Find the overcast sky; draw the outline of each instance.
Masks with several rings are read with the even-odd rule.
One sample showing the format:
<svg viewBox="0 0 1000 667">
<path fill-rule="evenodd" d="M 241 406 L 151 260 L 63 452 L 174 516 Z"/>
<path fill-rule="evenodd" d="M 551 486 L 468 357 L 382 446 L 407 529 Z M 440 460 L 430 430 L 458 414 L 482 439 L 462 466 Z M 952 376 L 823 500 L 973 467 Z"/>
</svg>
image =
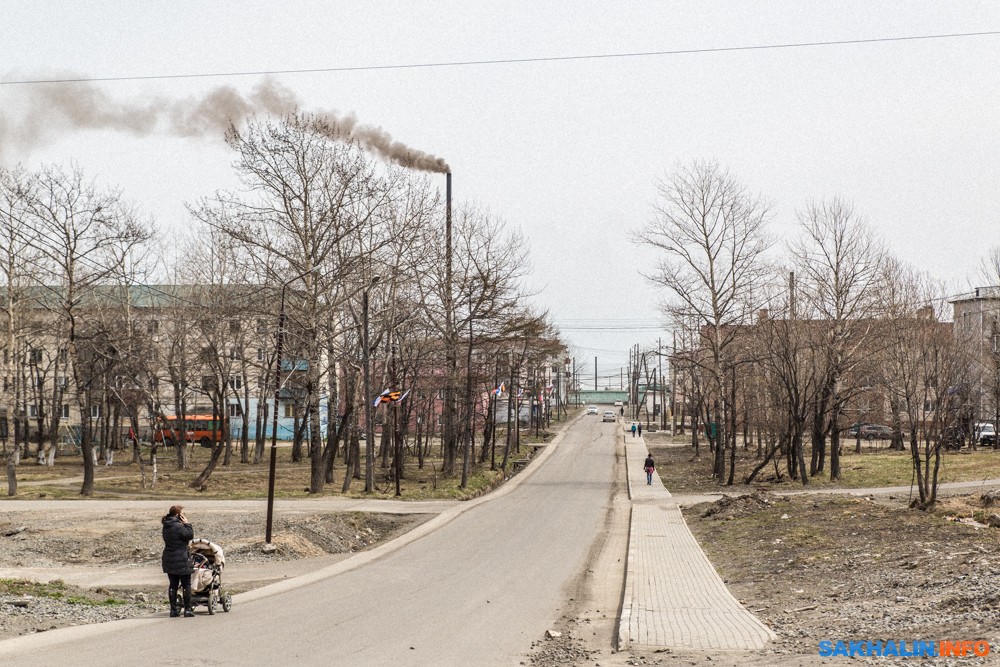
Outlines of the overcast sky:
<svg viewBox="0 0 1000 667">
<path fill-rule="evenodd" d="M 844 196 L 865 213 L 896 254 L 962 289 L 977 283 L 976 267 L 990 246 L 1000 244 L 998 169 L 1000 150 L 1000 35 L 962 38 L 548 62 L 283 74 L 271 78 L 294 92 L 305 109 L 351 112 L 409 145 L 444 157 L 453 169 L 456 198 L 474 200 L 522 231 L 530 243 L 536 301 L 561 325 L 583 367 L 616 376 L 632 343 L 647 345 L 670 335 L 659 325 L 658 294 L 638 273 L 655 258 L 631 242 L 630 231 L 649 220 L 657 178 L 692 159 L 714 160 L 774 203 L 773 230 L 780 236 L 791 234 L 796 213 L 808 200 Z M 1000 2 L 918 2 L 719 1 L 605 2 L 450 2 L 349 3 L 335 2 L 145 3 L 5 2 L 0 23 L 0 78 L 4 81 L 72 76 L 96 78 L 313 69 L 703 49 L 1000 30 Z M 32 86 L 0 85 L 0 157 L 6 165 L 75 162 L 99 181 L 114 184 L 167 231 L 190 224 L 183 203 L 234 185 L 230 156 L 219 137 L 178 138 L 158 131 L 146 136 L 102 130 L 69 131 L 60 117 L 31 104 Z M 93 84 L 121 104 L 142 104 L 149 99 L 195 100 L 223 84 L 247 93 L 262 80 L 261 75 L 116 81 Z M 30 119 L 39 133 L 31 142 L 20 136 Z"/>
</svg>

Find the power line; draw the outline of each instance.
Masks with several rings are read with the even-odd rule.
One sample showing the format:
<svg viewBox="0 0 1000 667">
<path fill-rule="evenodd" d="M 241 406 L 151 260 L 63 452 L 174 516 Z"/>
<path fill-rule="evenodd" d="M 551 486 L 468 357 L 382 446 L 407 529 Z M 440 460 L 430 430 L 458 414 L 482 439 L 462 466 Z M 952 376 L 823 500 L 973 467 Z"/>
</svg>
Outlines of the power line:
<svg viewBox="0 0 1000 667">
<path fill-rule="evenodd" d="M 51 83 L 80 83 L 232 77 L 266 76 L 298 74 L 420 69 L 483 66 L 632 58 L 643 58 L 682 55 L 836 46 L 993 36 L 1000 35 L 1000 30 L 974 32 L 840 40 L 683 49 L 656 51 L 551 56 L 416 63 L 406 63 L 293 69 L 146 75 L 111 77 L 85 77 L 54 79 L 28 79 L 0 81 L 0 85 L 27 85 Z"/>
</svg>

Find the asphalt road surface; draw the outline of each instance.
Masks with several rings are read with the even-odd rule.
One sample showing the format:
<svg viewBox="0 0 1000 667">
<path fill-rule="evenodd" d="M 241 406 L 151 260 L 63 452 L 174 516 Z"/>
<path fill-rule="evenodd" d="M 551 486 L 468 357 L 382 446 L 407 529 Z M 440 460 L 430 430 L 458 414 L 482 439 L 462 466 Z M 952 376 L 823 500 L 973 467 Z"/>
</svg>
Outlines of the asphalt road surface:
<svg viewBox="0 0 1000 667">
<path fill-rule="evenodd" d="M 616 423 L 603 423 L 595 416 L 580 417 L 542 459 L 532 463 L 523 482 L 508 493 L 463 512 L 452 521 L 401 548 L 353 570 L 300 587 L 242 602 L 238 597 L 231 612 L 208 616 L 202 606 L 194 619 L 160 617 L 106 624 L 102 627 L 71 628 L 0 643 L 0 663 L 15 665 L 192 665 L 517 665 L 566 607 L 572 590 L 586 570 L 588 555 L 607 527 L 613 488 Z"/>
</svg>

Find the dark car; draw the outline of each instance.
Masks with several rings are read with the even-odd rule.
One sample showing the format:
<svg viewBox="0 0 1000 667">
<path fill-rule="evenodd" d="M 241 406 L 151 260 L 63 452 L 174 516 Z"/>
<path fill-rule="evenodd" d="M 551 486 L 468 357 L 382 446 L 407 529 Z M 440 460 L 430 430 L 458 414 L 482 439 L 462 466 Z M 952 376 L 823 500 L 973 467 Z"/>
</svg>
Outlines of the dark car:
<svg viewBox="0 0 1000 667">
<path fill-rule="evenodd" d="M 857 438 L 858 436 L 859 429 L 866 425 L 863 423 L 856 423 L 845 429 L 848 437 L 853 438 Z"/>
<path fill-rule="evenodd" d="M 877 424 L 865 424 L 860 427 L 858 433 L 862 439 L 870 441 L 877 439 L 891 439 L 895 432 L 891 427 Z"/>
</svg>

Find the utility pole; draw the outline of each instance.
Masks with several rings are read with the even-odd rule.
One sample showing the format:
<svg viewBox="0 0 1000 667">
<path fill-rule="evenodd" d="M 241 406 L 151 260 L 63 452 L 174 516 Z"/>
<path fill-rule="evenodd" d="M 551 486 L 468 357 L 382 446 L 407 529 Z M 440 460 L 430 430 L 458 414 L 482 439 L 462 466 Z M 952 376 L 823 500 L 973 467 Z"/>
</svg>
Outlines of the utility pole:
<svg viewBox="0 0 1000 667">
<path fill-rule="evenodd" d="M 671 369 L 672 369 L 671 398 L 671 436 L 676 435 L 676 400 L 677 378 L 677 368 L 676 364 L 677 356 L 677 336 L 676 331 L 672 332 L 673 349 L 673 353 Z"/>
<path fill-rule="evenodd" d="M 662 339 L 658 336 L 658 364 L 660 385 L 657 385 L 660 395 L 660 410 L 658 424 L 661 429 L 665 429 L 665 417 L 666 413 L 665 406 L 665 388 L 661 386 L 664 382 L 662 359 Z"/>
</svg>

